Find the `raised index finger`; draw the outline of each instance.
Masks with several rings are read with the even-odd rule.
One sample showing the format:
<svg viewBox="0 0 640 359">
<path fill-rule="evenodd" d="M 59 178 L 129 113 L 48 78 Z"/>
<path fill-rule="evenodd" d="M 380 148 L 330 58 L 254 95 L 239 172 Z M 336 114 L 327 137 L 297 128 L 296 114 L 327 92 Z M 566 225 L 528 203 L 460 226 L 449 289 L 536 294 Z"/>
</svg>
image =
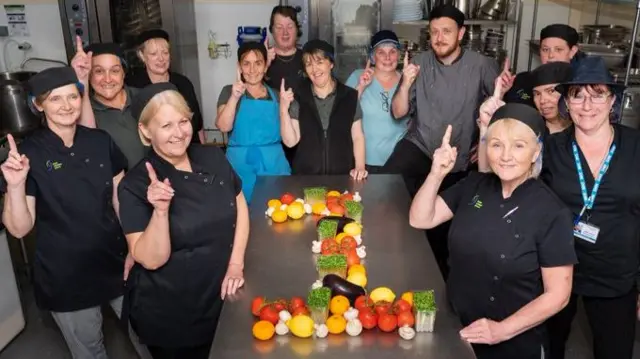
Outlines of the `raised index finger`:
<svg viewBox="0 0 640 359">
<path fill-rule="evenodd" d="M 506 72 L 510 72 L 510 64 L 509 59 L 510 58 L 506 57 L 503 66 L 503 72 L 508 73 Z"/>
<path fill-rule="evenodd" d="M 402 68 L 407 68 L 409 65 L 409 55 L 408 51 L 405 51 L 404 62 L 404 67 Z"/>
<path fill-rule="evenodd" d="M 283 93 L 286 91 L 285 86 L 285 80 L 286 79 L 282 78 L 281 82 L 281 86 L 280 90 L 282 94 Z"/>
<path fill-rule="evenodd" d="M 269 37 L 267 36 L 264 41 L 264 45 L 267 50 L 269 50 L 270 46 L 269 48 Z"/>
<path fill-rule="evenodd" d="M 365 65 L 365 70 L 366 70 L 370 69 L 371 65 L 370 59 L 367 59 L 366 66 Z"/>
<path fill-rule="evenodd" d="M 242 76 L 241 71 L 239 67 L 237 67 L 237 78 L 237 82 L 242 82 Z"/>
<path fill-rule="evenodd" d="M 9 142 L 10 151 L 13 152 L 18 152 L 16 143 L 15 142 L 14 137 L 10 134 L 7 135 L 8 144 Z"/>
<path fill-rule="evenodd" d="M 496 99 L 501 99 L 502 97 L 502 88 L 503 90 L 502 84 L 502 80 L 501 76 L 499 76 L 496 78 L 494 91 L 493 96 Z"/>
<path fill-rule="evenodd" d="M 81 38 L 79 37 L 81 36 L 76 36 L 76 52 L 79 53 L 84 53 L 84 50 Z"/>
<path fill-rule="evenodd" d="M 149 162 L 146 162 L 145 164 L 148 172 L 149 178 L 151 181 L 153 183 L 158 181 L 158 178 L 156 173 L 152 166 Z"/>
<path fill-rule="evenodd" d="M 442 144 L 443 146 L 448 145 L 446 146 L 450 145 L 450 142 L 452 130 L 452 126 L 450 125 L 448 125 L 442 140 Z"/>
</svg>

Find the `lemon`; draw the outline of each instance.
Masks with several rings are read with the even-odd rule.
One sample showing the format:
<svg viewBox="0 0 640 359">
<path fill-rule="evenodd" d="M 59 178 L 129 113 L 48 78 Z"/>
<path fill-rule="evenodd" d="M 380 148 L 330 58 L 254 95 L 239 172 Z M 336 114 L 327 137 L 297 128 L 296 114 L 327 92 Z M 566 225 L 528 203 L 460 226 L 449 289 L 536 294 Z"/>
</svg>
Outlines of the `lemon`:
<svg viewBox="0 0 640 359">
<path fill-rule="evenodd" d="M 360 272 L 355 272 L 348 275 L 347 280 L 349 282 L 364 288 L 364 286 L 365 288 L 367 283 L 367 279 L 366 275 Z"/>
<path fill-rule="evenodd" d="M 287 219 L 287 212 L 286 212 L 282 210 L 275 210 L 272 215 L 271 217 L 274 222 L 279 223 L 285 222 Z"/>
<path fill-rule="evenodd" d="M 267 206 L 269 208 L 280 208 L 282 204 L 280 200 L 278 199 L 272 199 L 268 201 Z"/>
<path fill-rule="evenodd" d="M 329 197 L 341 197 L 341 193 L 337 191 L 333 190 L 331 191 L 329 191 L 326 196 Z"/>
<path fill-rule="evenodd" d="M 319 202 L 318 202 L 312 205 L 312 213 L 316 215 L 321 215 L 322 213 L 326 208 L 326 207 L 325 203 Z"/>
<path fill-rule="evenodd" d="M 335 238 L 336 242 L 339 244 L 340 244 L 342 239 L 347 236 L 349 235 L 343 232 L 341 233 L 339 233 Z"/>
<path fill-rule="evenodd" d="M 401 295 L 401 299 L 405 300 L 406 301 L 411 305 L 413 306 L 413 292 L 406 292 Z"/>
<path fill-rule="evenodd" d="M 385 301 L 391 303 L 395 300 L 395 294 L 392 290 L 387 287 L 379 287 L 374 289 L 374 290 L 370 292 L 370 299 L 375 303 L 379 302 L 380 301 Z"/>
<path fill-rule="evenodd" d="M 360 225 L 354 222 L 345 225 L 343 230 L 347 235 L 354 236 L 360 235 L 362 231 L 362 229 Z"/>
<path fill-rule="evenodd" d="M 366 275 L 366 271 L 365 267 L 361 264 L 355 264 L 351 266 L 350 266 L 348 270 L 348 274 L 349 276 L 352 274 L 357 273 L 361 273 L 365 275 Z"/>
<path fill-rule="evenodd" d="M 288 206 L 286 211 L 289 217 L 293 219 L 299 219 L 303 217 L 305 213 L 304 208 L 299 202 L 295 202 L 301 205 L 297 205 L 291 204 L 293 205 Z"/>
<path fill-rule="evenodd" d="M 301 338 L 306 338 L 310 337 L 313 333 L 314 327 L 314 322 L 309 316 L 305 315 L 297 315 L 290 320 L 288 325 L 291 332 L 294 335 Z"/>
</svg>

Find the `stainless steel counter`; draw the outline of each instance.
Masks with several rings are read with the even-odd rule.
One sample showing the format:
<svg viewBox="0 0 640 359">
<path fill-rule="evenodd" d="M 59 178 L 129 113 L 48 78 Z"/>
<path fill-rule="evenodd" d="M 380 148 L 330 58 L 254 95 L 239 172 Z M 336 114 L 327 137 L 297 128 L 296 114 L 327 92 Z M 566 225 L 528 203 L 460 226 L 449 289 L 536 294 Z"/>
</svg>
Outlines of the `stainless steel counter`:
<svg viewBox="0 0 640 359">
<path fill-rule="evenodd" d="M 262 177 L 258 179 L 253 196 L 251 211 L 251 234 L 245 260 L 245 286 L 234 301 L 225 303 L 212 349 L 210 358 L 225 359 L 277 358 L 282 359 L 307 357 L 312 358 L 412 358 L 457 359 L 474 358 L 471 347 L 459 338 L 458 332 L 461 326 L 446 304 L 444 283 L 424 233 L 409 226 L 408 215 L 410 200 L 403 181 L 399 176 L 375 175 L 363 183 L 355 183 L 345 176 L 305 177 Z M 434 333 L 419 333 L 412 341 L 404 341 L 395 333 L 386 334 L 375 330 L 365 331 L 358 337 L 350 337 L 345 333 L 321 339 L 311 338 L 307 339 L 295 338 L 290 334 L 262 342 L 254 339 L 251 332 L 254 319 L 249 309 L 253 296 L 264 296 L 270 298 L 299 296 L 306 298 L 310 286 L 317 278 L 310 244 L 316 237 L 313 217 L 273 225 L 264 215 L 267 199 L 276 198 L 288 191 L 302 198 L 302 188 L 321 185 L 339 190 L 359 191 L 363 198 L 363 242 L 368 253 L 364 263 L 367 269 L 369 290 L 379 286 L 388 286 L 399 295 L 408 290 L 435 289 L 438 309 Z"/>
</svg>

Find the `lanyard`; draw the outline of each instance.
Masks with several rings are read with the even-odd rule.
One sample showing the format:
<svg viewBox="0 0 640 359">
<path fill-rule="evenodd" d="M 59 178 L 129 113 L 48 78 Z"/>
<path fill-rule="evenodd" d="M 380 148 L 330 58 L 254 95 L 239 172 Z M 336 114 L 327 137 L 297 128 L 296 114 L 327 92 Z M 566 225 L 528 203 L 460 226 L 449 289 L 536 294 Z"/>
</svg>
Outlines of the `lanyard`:
<svg viewBox="0 0 640 359">
<path fill-rule="evenodd" d="M 609 166 L 616 149 L 616 144 L 612 145 L 599 170 L 597 178 L 596 177 L 590 196 L 587 193 L 586 183 L 578 151 L 578 147 L 574 141 L 572 144 L 574 158 L 576 166 L 584 204 L 580 213 L 576 219 L 576 225 L 584 213 L 586 209 L 592 209 L 601 182 Z"/>
</svg>

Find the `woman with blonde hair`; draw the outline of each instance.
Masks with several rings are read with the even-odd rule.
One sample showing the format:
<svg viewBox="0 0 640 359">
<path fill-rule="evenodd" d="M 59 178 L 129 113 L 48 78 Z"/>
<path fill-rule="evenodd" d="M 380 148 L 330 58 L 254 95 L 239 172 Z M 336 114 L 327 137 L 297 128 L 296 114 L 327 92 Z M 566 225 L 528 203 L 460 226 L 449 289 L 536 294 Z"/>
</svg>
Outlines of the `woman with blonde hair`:
<svg viewBox="0 0 640 359">
<path fill-rule="evenodd" d="M 571 240 L 571 214 L 560 201 L 542 182 L 535 178 L 541 172 L 541 139 L 545 131 L 544 121 L 532 107 L 521 104 L 509 104 L 502 107 L 489 119 L 483 115 L 480 122 L 485 128 L 489 173 L 470 173 L 468 177 L 438 195 L 438 190 L 444 178 L 454 166 L 457 153 L 456 147 L 450 147 L 451 125 L 447 129 L 441 147 L 434 152 L 432 170 L 411 204 L 410 224 L 417 228 L 428 229 L 452 219 L 449 237 L 450 257 L 450 272 L 447 283 L 448 296 L 464 327 L 460 332 L 461 337 L 472 344 L 477 359 L 540 359 L 546 351 L 547 337 L 542 323 L 563 308 L 568 301 L 571 288 L 571 275 L 576 259 Z"/>
<path fill-rule="evenodd" d="M 136 263 L 132 270 L 128 286 L 130 290 L 124 310 L 129 310 L 131 324 L 143 343 L 147 345 L 154 359 L 174 358 L 207 359 L 224 298 L 236 292 L 244 283 L 243 271 L 245 251 L 249 233 L 249 221 L 247 204 L 241 191 L 241 182 L 220 150 L 216 147 L 189 145 L 193 132 L 190 120 L 192 114 L 184 99 L 171 83 L 157 83 L 142 89 L 135 99 L 132 111 L 139 120 L 139 131 L 143 140 L 151 146 L 150 154 L 126 174 L 118 190 L 122 226 L 125 233 L 131 254 Z"/>
</svg>

